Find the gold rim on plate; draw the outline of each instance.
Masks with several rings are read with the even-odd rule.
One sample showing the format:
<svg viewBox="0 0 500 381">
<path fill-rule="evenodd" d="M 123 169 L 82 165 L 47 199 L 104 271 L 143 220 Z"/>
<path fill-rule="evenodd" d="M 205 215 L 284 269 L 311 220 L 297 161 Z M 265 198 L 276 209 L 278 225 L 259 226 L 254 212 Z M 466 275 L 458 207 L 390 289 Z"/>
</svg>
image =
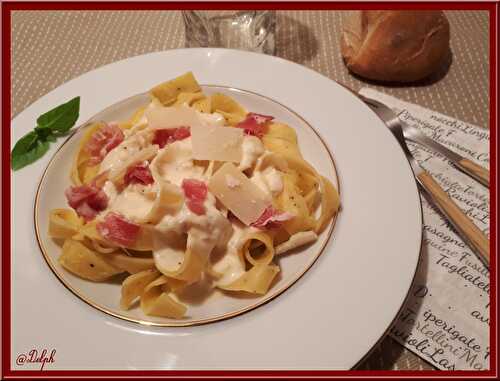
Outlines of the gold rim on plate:
<svg viewBox="0 0 500 381">
<path fill-rule="evenodd" d="M 337 219 L 339 213 L 336 213 L 331 222 L 328 230 L 326 239 L 316 254 L 299 274 L 268 296 L 248 306 L 232 312 L 210 318 L 192 320 L 187 322 L 179 321 L 171 321 L 163 323 L 148 321 L 124 315 L 114 311 L 107 307 L 97 304 L 89 298 L 78 291 L 68 282 L 50 258 L 42 241 L 38 219 L 39 198 L 44 181 L 49 170 L 53 162 L 60 151 L 75 135 L 79 131 L 83 128 L 87 127 L 98 115 L 116 107 L 120 104 L 140 96 L 145 96 L 147 93 L 141 93 L 126 98 L 104 109 L 74 130 L 74 132 L 64 141 L 51 158 L 44 171 L 37 188 L 34 206 L 34 220 L 36 239 L 43 256 L 50 269 L 62 284 L 77 297 L 94 308 L 111 316 L 127 321 L 147 326 L 170 327 L 183 327 L 200 325 L 225 320 L 243 314 L 267 303 L 283 293 L 298 281 L 313 265 L 325 250 L 326 246 L 330 242 Z M 257 96 L 280 106 L 299 119 L 316 135 L 323 145 L 327 152 L 335 174 L 339 196 L 341 196 L 341 187 L 337 169 L 332 153 L 323 137 L 300 115 L 281 103 L 271 98 L 252 91 L 227 86 L 217 85 L 199 85 L 205 88 L 222 88 L 228 91 L 237 92 Z"/>
</svg>

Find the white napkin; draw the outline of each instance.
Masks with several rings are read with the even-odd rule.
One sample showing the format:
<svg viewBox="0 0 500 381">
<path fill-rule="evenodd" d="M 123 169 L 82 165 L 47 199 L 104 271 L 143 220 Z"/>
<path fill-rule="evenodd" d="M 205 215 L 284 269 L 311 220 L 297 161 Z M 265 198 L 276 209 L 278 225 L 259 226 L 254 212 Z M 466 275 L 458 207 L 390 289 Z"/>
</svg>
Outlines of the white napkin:
<svg viewBox="0 0 500 381">
<path fill-rule="evenodd" d="M 424 230 L 422 251 L 418 271 L 407 302 L 389 333 L 393 338 L 426 361 L 442 370 L 480 370 L 489 369 L 489 308 L 490 294 L 489 271 L 455 232 L 450 229 L 448 222 L 422 196 Z M 360 94 L 376 99 L 394 109 L 403 121 L 418 128 L 425 134 L 463 156 L 489 169 L 489 131 L 413 104 L 407 103 L 369 88 L 362 88 Z M 452 166 L 448 160 L 427 148 L 408 142 L 410 150 L 418 161 L 449 194 L 483 232 L 489 236 L 489 190 Z"/>
</svg>

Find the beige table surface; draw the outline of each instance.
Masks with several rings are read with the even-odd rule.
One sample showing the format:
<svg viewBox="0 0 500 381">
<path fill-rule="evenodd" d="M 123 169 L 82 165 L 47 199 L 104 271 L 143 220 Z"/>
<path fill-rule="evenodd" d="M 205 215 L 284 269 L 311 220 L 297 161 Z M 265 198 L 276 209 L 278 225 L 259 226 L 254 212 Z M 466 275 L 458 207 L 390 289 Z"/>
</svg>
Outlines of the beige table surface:
<svg viewBox="0 0 500 381">
<path fill-rule="evenodd" d="M 12 14 L 12 113 L 13 117 L 46 93 L 67 81 L 97 67 L 129 57 L 152 52 L 184 47 L 184 28 L 180 13 L 173 11 L 57 11 L 17 11 Z M 370 86 L 400 98 L 486 128 L 489 122 L 489 47 L 488 40 L 489 22 L 488 13 L 484 11 L 447 11 L 451 27 L 451 42 L 453 61 L 448 71 L 441 79 L 424 84 L 401 87 L 382 87 L 360 81 L 349 74 L 342 62 L 339 46 L 339 39 L 341 28 L 341 11 L 280 11 L 277 15 L 277 56 L 303 64 L 356 90 L 364 86 Z M 389 338 L 385 338 L 360 365 L 359 369 L 380 370 L 397 369 L 430 369 L 434 368 Z"/>
</svg>

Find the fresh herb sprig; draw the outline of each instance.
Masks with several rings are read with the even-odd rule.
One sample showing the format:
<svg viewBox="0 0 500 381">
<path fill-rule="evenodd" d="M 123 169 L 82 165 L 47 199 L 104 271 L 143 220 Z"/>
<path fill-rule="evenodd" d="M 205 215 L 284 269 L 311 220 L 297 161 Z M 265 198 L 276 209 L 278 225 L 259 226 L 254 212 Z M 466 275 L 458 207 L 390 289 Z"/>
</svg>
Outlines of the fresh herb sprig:
<svg viewBox="0 0 500 381">
<path fill-rule="evenodd" d="M 13 170 L 18 170 L 32 163 L 42 157 L 48 150 L 51 142 L 55 142 L 58 137 L 63 136 L 73 127 L 79 116 L 80 97 L 75 97 L 69 101 L 60 105 L 49 111 L 41 115 L 37 119 L 37 126 L 31 131 L 18 140 L 12 150 L 11 155 L 11 166 Z"/>
</svg>

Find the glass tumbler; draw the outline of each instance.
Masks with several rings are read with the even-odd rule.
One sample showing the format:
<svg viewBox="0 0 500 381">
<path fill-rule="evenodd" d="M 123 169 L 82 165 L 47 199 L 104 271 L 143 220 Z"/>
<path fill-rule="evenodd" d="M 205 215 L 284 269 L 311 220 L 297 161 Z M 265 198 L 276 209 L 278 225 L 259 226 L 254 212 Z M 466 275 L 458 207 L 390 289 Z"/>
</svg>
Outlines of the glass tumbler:
<svg viewBox="0 0 500 381">
<path fill-rule="evenodd" d="M 183 19 L 184 19 L 186 44 L 187 47 L 218 47 L 247 50 L 267 54 L 274 54 L 275 50 L 275 34 L 276 16 L 275 11 L 182 11 Z"/>
</svg>

